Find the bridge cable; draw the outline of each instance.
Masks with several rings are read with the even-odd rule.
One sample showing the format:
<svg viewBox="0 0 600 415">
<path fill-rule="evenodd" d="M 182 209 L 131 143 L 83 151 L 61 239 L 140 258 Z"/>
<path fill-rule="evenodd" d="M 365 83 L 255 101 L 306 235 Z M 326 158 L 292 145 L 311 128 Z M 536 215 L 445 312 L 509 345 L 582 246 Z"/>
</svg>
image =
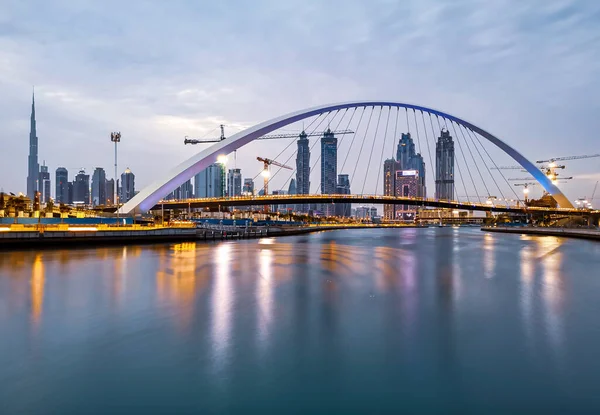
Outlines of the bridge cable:
<svg viewBox="0 0 600 415">
<path fill-rule="evenodd" d="M 482 159 L 482 161 L 486 167 L 491 178 L 503 199 L 505 199 L 505 197 L 500 187 L 491 171 L 481 153 L 473 138 L 469 133 L 469 129 L 463 126 L 474 145 Z M 491 196 L 491 192 L 488 196 L 488 199 L 490 199 L 492 195 Z M 489 153 L 488 156 L 489 158 Z"/>
<path fill-rule="evenodd" d="M 433 163 L 430 146 L 427 134 L 427 131 L 424 118 L 424 113 L 421 109 L 422 121 L 424 130 L 426 135 L 425 139 L 428 151 L 428 153 L 431 169 L 431 174 L 433 179 L 434 185 L 434 196 L 435 194 L 435 167 Z"/>
<path fill-rule="evenodd" d="M 510 184 L 493 159 L 485 147 L 481 142 L 480 138 L 478 136 L 475 132 L 471 130 L 471 131 L 479 143 L 479 144 L 490 159 L 499 173 L 506 183 L 517 199 L 518 201 L 522 201 L 521 199 Z M 502 197 L 506 200 L 505 196 L 504 196 L 501 191 Z M 470 129 L 467 129 L 467 133 L 468 133 Z"/>
<path fill-rule="evenodd" d="M 361 147 L 359 153 L 356 164 L 355 165 L 352 176 L 354 179 L 356 171 L 356 170 L 359 164 L 360 159 L 366 138 L 374 110 L 374 105 L 370 114 L 365 132 L 363 139 L 361 143 Z"/>
<path fill-rule="evenodd" d="M 316 160 L 313 164 L 310 170 L 309 175 L 310 176 L 314 170 L 314 169 L 319 162 L 321 158 L 322 154 L 320 152 L 319 155 Z M 334 130 L 334 131 L 338 129 L 342 122 L 344 117 L 345 117 L 347 112 L 348 108 L 346 108 L 346 113 L 345 111 L 342 117 L 339 121 Z M 352 115 L 348 124 L 348 128 L 356 110 L 355 108 L 354 111 Z M 336 152 L 341 142 L 342 137 L 341 139 L 340 137 L 340 141 L 336 147 Z M 316 141 L 311 148 L 311 150 L 315 147 L 316 143 Z M 309 190 L 309 194 L 311 194 L 310 189 Z M 337 176 L 336 178 L 336 184 L 337 182 Z"/>
<path fill-rule="evenodd" d="M 387 137 L 389 121 L 391 112 L 391 108 L 392 107 L 388 106 L 388 112 L 385 130 L 384 135 L 384 140 L 381 153 L 376 184 L 375 190 L 374 194 L 376 195 L 377 194 L 379 179 L 382 172 L 383 160 L 383 158 L 385 150 L 385 144 L 387 140 Z"/>
<path fill-rule="evenodd" d="M 292 172 L 284 184 L 284 186 L 289 182 L 297 171 L 297 166 Z M 346 130 L 349 129 L 350 124 L 354 116 L 357 109 L 358 108 L 354 108 L 354 110 L 349 122 L 346 128 Z M 312 144 L 314 145 L 310 148 L 311 151 L 315 144 Z M 354 137 L 352 141 L 353 143 L 354 139 Z M 310 193 L 310 188 L 309 190 L 309 195 Z M 361 114 L 361 118 L 362 120 L 362 116 Z M 339 122 L 338 125 L 339 127 Z M 311 171 L 312 173 L 312 168 Z M 310 172 L 309 175 L 310 177 Z"/>
<path fill-rule="evenodd" d="M 457 123 L 458 127 L 458 131 L 460 131 L 464 141 L 466 142 L 474 162 L 483 184 L 486 190 L 488 198 L 492 195 L 491 194 L 488 187 L 487 186 L 486 181 L 481 172 L 470 147 L 467 142 L 467 139 L 466 139 L 461 125 Z M 486 163 L 474 142 L 471 137 L 471 140 L 473 144 L 473 145 L 476 149 L 484 165 L 488 170 L 489 173 L 489 167 L 487 167 Z M 453 128 L 456 135 L 456 131 L 454 128 L 454 122 L 453 124 Z M 491 171 L 490 174 L 491 176 Z"/>
<path fill-rule="evenodd" d="M 319 123 L 310 133 L 311 137 L 315 132 L 327 118 L 331 112 L 330 110 L 329 112 L 325 113 L 326 115 Z M 284 163 L 281 164 L 285 164 L 284 165 L 288 163 L 294 155 L 297 155 L 297 149 L 296 151 L 292 153 Z M 280 167 L 277 171 L 277 172 L 272 175 L 267 183 L 269 184 L 272 179 L 284 168 Z M 297 166 L 292 172 L 292 174 L 288 180 L 284 183 L 284 187 L 286 185 L 288 181 L 292 178 L 297 169 Z M 340 111 L 340 109 L 338 109 L 334 114 L 333 118 L 335 118 Z M 311 151 L 315 144 L 312 144 L 314 145 L 310 148 L 309 152 Z M 315 143 L 319 141 L 315 140 Z M 331 122 L 331 120 L 328 121 Z"/>
<path fill-rule="evenodd" d="M 321 159 L 322 155 L 320 151 L 319 155 L 313 164 L 310 170 L 311 175 L 317 165 Z M 343 135 L 338 142 L 336 148 L 336 155 L 341 143 L 341 142 L 343 138 Z M 338 123 L 338 124 L 335 129 L 336 131 L 343 120 L 343 116 Z M 352 115 L 348 124 L 348 128 L 356 110 L 355 108 L 354 111 Z M 337 182 L 337 176 L 336 178 L 336 184 Z M 337 160 L 336 158 L 336 162 L 337 164 Z M 315 194 L 317 194 L 318 190 Z"/>
<path fill-rule="evenodd" d="M 417 140 L 419 151 L 419 157 L 420 155 L 422 160 L 423 159 L 422 155 L 420 151 L 420 136 L 418 124 L 416 114 L 416 112 L 413 108 L 413 116 L 415 124 L 415 128 L 417 136 Z M 426 174 L 424 178 L 423 176 L 423 182 L 425 185 L 425 189 L 426 187 Z M 420 167 L 422 166 L 418 166 L 417 169 L 419 172 L 419 176 L 420 174 Z M 423 198 L 426 196 L 423 194 L 420 196 L 416 196 L 419 197 Z M 423 164 L 425 164 L 424 162 L 423 160 Z"/>
<path fill-rule="evenodd" d="M 471 172 L 468 161 L 467 161 L 465 153 L 462 147 L 461 141 L 460 141 L 453 124 L 452 120 L 447 120 L 445 121 L 450 121 L 452 128 L 453 126 L 454 134 L 455 136 L 459 146 L 461 154 L 462 154 L 464 162 L 466 166 L 469 177 L 474 188 L 475 193 L 480 204 L 481 202 L 481 197 L 480 197 L 472 175 Z M 446 123 L 446 127 L 447 129 L 447 125 Z"/>
<path fill-rule="evenodd" d="M 377 138 L 378 130 L 383 110 L 383 106 L 382 106 L 380 112 L 379 110 L 379 114 L 376 127 L 372 146 L 365 175 L 365 177 L 361 191 L 361 195 L 364 194 L 364 189 L 368 175 L 371 161 L 374 148 L 375 148 L 375 142 Z"/>
<path fill-rule="evenodd" d="M 353 146 L 356 136 L 357 135 L 361 125 L 364 113 L 366 112 L 366 106 L 364 106 L 360 117 L 356 128 L 356 134 L 353 134 L 353 137 L 348 151 L 344 160 L 344 162 L 342 165 L 341 171 L 343 171 L 349 155 Z M 354 180 L 354 178 L 351 179 Z"/>
<path fill-rule="evenodd" d="M 273 160 L 277 160 L 292 144 L 295 144 L 296 140 L 292 140 L 291 143 L 286 146 Z M 329 113 L 328 111 L 327 113 L 323 113 L 319 114 L 319 116 L 314 118 L 311 122 L 306 129 L 310 128 L 311 125 L 324 115 Z M 253 181 L 259 176 L 262 174 L 262 169 L 255 177 L 254 175 Z"/>
<path fill-rule="evenodd" d="M 398 144 L 395 143 L 399 143 L 399 138 L 397 134 L 399 117 L 399 113 L 400 107 L 396 107 L 397 111 L 396 115 L 396 119 L 395 123 L 394 132 L 392 143 L 392 159 L 395 159 L 395 155 L 394 150 L 397 149 Z"/>
</svg>

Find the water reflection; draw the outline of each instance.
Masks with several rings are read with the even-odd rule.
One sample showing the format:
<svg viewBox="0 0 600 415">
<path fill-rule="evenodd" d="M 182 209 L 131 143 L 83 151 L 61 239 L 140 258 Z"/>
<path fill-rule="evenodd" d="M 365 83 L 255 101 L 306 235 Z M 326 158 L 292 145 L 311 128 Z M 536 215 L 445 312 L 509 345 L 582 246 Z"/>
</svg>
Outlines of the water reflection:
<svg viewBox="0 0 600 415">
<path fill-rule="evenodd" d="M 258 306 L 257 324 L 258 342 L 261 350 L 264 352 L 268 343 L 271 322 L 273 317 L 273 295 L 274 285 L 273 270 L 274 266 L 273 261 L 273 250 L 262 248 L 259 254 L 259 278 L 256 285 L 256 295 Z"/>
<path fill-rule="evenodd" d="M 483 247 L 483 256 L 484 274 L 485 278 L 493 278 L 496 264 L 495 259 L 495 247 L 494 234 L 487 232 L 484 234 Z"/>
<path fill-rule="evenodd" d="M 542 278 L 542 289 L 544 313 L 544 323 L 553 348 L 554 353 L 558 355 L 562 354 L 562 348 L 564 333 L 564 326 L 562 321 L 565 289 L 561 273 L 562 256 L 561 247 L 562 243 L 560 239 L 551 237 L 546 237 L 537 239 L 539 253 L 538 260 L 541 260 L 543 273 Z"/>
<path fill-rule="evenodd" d="M 377 382 L 369 397 L 397 396 L 397 390 L 439 392 L 443 400 L 457 390 L 472 399 L 488 398 L 493 385 L 482 374 L 506 374 L 504 390 L 513 384 L 521 392 L 541 383 L 555 393 L 558 381 L 551 376 L 568 368 L 597 372 L 593 356 L 600 344 L 600 336 L 591 320 L 597 313 L 600 284 L 591 271 L 600 267 L 597 248 L 585 242 L 509 235 L 486 235 L 478 230 L 430 229 L 401 231 L 377 230 L 321 233 L 308 236 L 215 243 L 192 243 L 136 247 L 34 252 L 8 252 L 0 256 L 0 336 L 12 340 L 0 343 L 0 399 L 7 383 L 22 396 L 29 397 L 38 390 L 56 391 L 35 396 L 49 408 L 61 407 L 53 399 L 71 389 L 92 405 L 100 403 L 96 380 L 88 375 L 99 368 L 119 375 L 128 382 L 104 382 L 101 389 L 112 395 L 129 383 L 160 388 L 168 395 L 197 403 L 197 409 L 210 399 L 228 401 L 245 408 L 250 399 L 288 399 L 291 390 L 325 391 L 318 399 L 364 394 L 365 385 Z M 30 350 L 36 350 L 39 366 L 30 366 Z"/>
<path fill-rule="evenodd" d="M 45 278 L 44 269 L 44 264 L 42 258 L 42 254 L 36 254 L 32 268 L 31 281 L 31 313 L 33 325 L 35 327 L 39 326 L 43 307 Z"/>
<path fill-rule="evenodd" d="M 216 270 L 216 274 L 213 282 L 213 286 L 211 302 L 212 306 L 212 313 L 211 334 L 213 346 L 213 362 L 215 366 L 215 370 L 221 370 L 224 366 L 228 357 L 231 327 L 231 311 L 234 292 L 231 279 L 232 244 L 228 243 L 222 243 L 215 248 L 216 254 L 214 259 Z"/>
</svg>

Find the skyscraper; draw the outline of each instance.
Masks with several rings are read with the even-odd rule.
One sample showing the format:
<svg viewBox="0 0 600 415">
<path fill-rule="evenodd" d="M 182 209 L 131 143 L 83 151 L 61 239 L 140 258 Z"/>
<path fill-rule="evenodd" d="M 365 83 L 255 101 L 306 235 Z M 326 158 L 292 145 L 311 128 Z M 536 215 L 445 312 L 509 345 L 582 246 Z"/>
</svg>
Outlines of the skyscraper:
<svg viewBox="0 0 600 415">
<path fill-rule="evenodd" d="M 243 191 L 243 194 L 253 195 L 254 193 L 254 183 L 252 178 L 245 178 L 244 181 L 243 188 L 242 193 Z"/>
<path fill-rule="evenodd" d="M 27 197 L 34 201 L 35 194 L 38 190 L 39 171 L 38 154 L 38 139 L 36 130 L 35 107 L 35 99 L 33 94 L 32 99 L 32 104 L 30 120 L 29 152 L 28 161 L 27 191 Z"/>
<path fill-rule="evenodd" d="M 418 170 L 397 170 L 395 174 L 395 195 L 401 197 L 408 197 L 412 198 L 417 197 L 419 190 L 420 183 Z M 395 212 L 395 219 L 408 220 L 414 220 L 416 215 L 416 207 L 408 205 L 396 205 Z"/>
<path fill-rule="evenodd" d="M 102 167 L 97 167 L 94 171 L 92 178 L 92 186 L 91 184 L 92 192 L 92 205 L 95 206 L 102 205 L 106 205 L 107 200 L 106 185 L 106 176 L 105 171 Z"/>
<path fill-rule="evenodd" d="M 242 180 L 241 169 L 237 168 L 228 170 L 227 185 L 228 188 L 227 193 L 228 196 L 240 196 L 242 191 Z"/>
<path fill-rule="evenodd" d="M 337 139 L 332 131 L 328 128 L 321 138 L 321 194 L 335 194 L 337 189 Z M 329 216 L 334 214 L 333 205 L 329 204 L 321 206 L 321 209 L 325 215 Z"/>
<path fill-rule="evenodd" d="M 70 203 L 69 198 L 69 186 L 68 173 L 67 169 L 63 167 L 56 168 L 55 183 L 55 198 L 56 202 L 66 204 Z"/>
<path fill-rule="evenodd" d="M 135 176 L 128 167 L 121 175 L 120 185 L 121 189 L 120 188 L 121 193 L 119 197 L 119 203 L 125 203 L 129 201 L 135 194 Z"/>
<path fill-rule="evenodd" d="M 90 196 L 89 175 L 85 175 L 85 170 L 80 170 L 78 174 L 77 174 L 73 183 L 73 203 L 77 202 L 87 205 L 90 203 Z"/>
<path fill-rule="evenodd" d="M 177 193 L 177 195 L 176 199 L 187 200 L 185 199 L 190 199 L 194 197 L 193 188 L 192 184 L 191 179 L 189 179 L 176 189 Z"/>
<path fill-rule="evenodd" d="M 454 200 L 454 145 L 453 140 L 448 130 L 442 129 L 440 136 L 437 141 L 436 146 L 436 178 L 435 182 L 436 186 L 436 199 Z"/>
<path fill-rule="evenodd" d="M 114 199 L 115 189 L 115 181 L 114 179 L 110 179 L 105 181 L 105 187 L 106 201 L 108 205 L 112 205 L 114 202 L 113 197 Z"/>
<path fill-rule="evenodd" d="M 415 149 L 415 145 L 410 133 L 403 133 L 398 143 L 396 159 L 399 164 L 399 170 L 419 170 L 419 182 L 417 190 L 417 197 L 426 197 L 425 164 L 422 156 L 420 153 L 416 153 Z"/>
<path fill-rule="evenodd" d="M 396 171 L 400 170 L 399 164 L 394 158 L 385 160 L 383 168 L 384 170 L 384 178 L 383 185 L 384 187 L 383 192 L 385 196 L 395 196 L 396 186 Z M 396 205 L 390 204 L 386 204 L 384 207 L 384 220 L 394 220 L 396 216 Z"/>
<path fill-rule="evenodd" d="M 350 185 L 349 174 L 339 174 L 336 192 L 338 194 L 351 194 Z M 351 203 L 337 203 L 335 206 L 335 212 L 336 216 L 350 217 L 351 213 Z"/>
<path fill-rule="evenodd" d="M 216 197 L 223 197 L 223 172 L 222 165 L 218 163 L 215 163 L 210 165 L 204 170 L 199 173 L 195 176 L 195 194 L 197 198 Z"/>
<path fill-rule="evenodd" d="M 310 153 L 309 142 L 306 132 L 302 131 L 297 142 L 298 147 L 296 161 L 296 194 L 310 194 Z M 304 205 L 298 205 L 297 210 L 306 212 L 308 210 L 308 206 Z"/>
<path fill-rule="evenodd" d="M 49 203 L 51 196 L 51 185 L 50 174 L 48 168 L 44 163 L 40 168 L 38 183 L 40 195 L 40 201 L 43 203 Z"/>
</svg>

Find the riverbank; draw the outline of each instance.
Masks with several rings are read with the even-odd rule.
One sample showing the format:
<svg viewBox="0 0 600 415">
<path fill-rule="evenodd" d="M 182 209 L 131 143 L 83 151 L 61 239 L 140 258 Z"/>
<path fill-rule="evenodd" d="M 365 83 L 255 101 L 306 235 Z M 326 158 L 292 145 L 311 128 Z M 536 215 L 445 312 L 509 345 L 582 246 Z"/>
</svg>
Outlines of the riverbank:
<svg viewBox="0 0 600 415">
<path fill-rule="evenodd" d="M 0 227 L 0 250 L 8 250 L 13 249 L 76 246 L 96 246 L 114 244 L 121 245 L 178 242 L 242 239 L 297 235 L 325 231 L 344 229 L 385 228 L 396 228 L 417 227 L 408 225 L 363 224 L 355 225 L 312 225 L 300 227 L 280 226 L 237 228 L 230 227 L 221 229 L 196 228 L 195 224 L 184 223 L 174 226 L 144 226 L 140 225 L 114 226 L 103 224 L 87 226 L 56 225 L 50 226 L 36 226 L 14 225 L 10 227 Z"/>
<path fill-rule="evenodd" d="M 591 229 L 579 229 L 557 228 L 526 227 L 482 227 L 481 230 L 488 232 L 509 233 L 518 234 L 535 235 L 554 236 L 576 238 L 600 241 L 600 231 Z"/>
</svg>

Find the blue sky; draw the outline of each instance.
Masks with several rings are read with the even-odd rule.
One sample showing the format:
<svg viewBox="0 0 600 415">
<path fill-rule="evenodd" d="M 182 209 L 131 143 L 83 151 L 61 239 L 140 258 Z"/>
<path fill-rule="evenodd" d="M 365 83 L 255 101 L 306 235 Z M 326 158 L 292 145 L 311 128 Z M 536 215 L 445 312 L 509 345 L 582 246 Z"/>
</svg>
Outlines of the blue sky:
<svg viewBox="0 0 600 415">
<path fill-rule="evenodd" d="M 4 0 L 0 6 L 0 132 L 4 150 L 0 154 L 0 187 L 8 191 L 24 191 L 27 171 L 28 123 L 32 85 L 36 87 L 40 162 L 45 159 L 52 172 L 60 165 L 71 170 L 101 166 L 112 172 L 112 150 L 108 133 L 121 129 L 120 168 L 131 167 L 140 188 L 198 149 L 182 146 L 183 137 L 206 135 L 223 122 L 229 133 L 287 112 L 322 103 L 366 99 L 386 99 L 411 102 L 440 109 L 466 119 L 493 132 L 532 159 L 554 156 L 600 152 L 597 135 L 600 128 L 600 1 L 534 0 L 294 1 L 142 1 Z M 571 199 L 587 195 L 600 177 L 600 158 L 568 163 L 569 174 L 580 178 L 564 187 Z M 240 152 L 237 163 L 247 177 L 260 170 L 255 155 L 273 156 L 274 148 L 259 143 L 247 154 Z"/>
</svg>

